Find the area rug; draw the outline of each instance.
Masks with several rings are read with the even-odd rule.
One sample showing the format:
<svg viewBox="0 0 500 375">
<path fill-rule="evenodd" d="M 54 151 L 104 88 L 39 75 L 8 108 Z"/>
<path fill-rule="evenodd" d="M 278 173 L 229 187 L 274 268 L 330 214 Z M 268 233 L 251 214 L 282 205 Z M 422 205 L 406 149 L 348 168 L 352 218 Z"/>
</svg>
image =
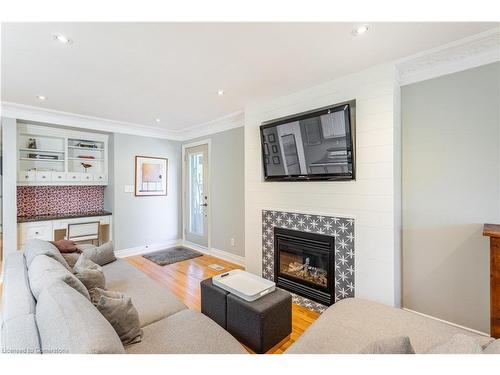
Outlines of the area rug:
<svg viewBox="0 0 500 375">
<path fill-rule="evenodd" d="M 161 266 L 169 265 L 175 263 L 186 260 L 202 256 L 203 254 L 198 252 L 191 249 L 180 246 L 176 246 L 168 249 L 158 251 L 144 255 L 143 257 Z"/>
</svg>

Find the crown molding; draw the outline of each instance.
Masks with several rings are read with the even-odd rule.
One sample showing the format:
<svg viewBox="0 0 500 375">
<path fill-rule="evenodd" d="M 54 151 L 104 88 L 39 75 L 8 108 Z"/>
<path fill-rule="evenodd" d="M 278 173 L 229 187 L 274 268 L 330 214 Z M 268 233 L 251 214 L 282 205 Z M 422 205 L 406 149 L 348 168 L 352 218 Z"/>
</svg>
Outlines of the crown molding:
<svg viewBox="0 0 500 375">
<path fill-rule="evenodd" d="M 244 111 L 237 111 L 222 117 L 200 124 L 190 127 L 182 131 L 182 136 L 184 140 L 190 140 L 233 129 L 244 126 Z"/>
<path fill-rule="evenodd" d="M 45 123 L 98 131 L 109 133 L 118 133 L 167 139 L 178 141 L 185 141 L 200 137 L 243 126 L 243 111 L 238 111 L 211 121 L 193 126 L 183 130 L 176 130 L 170 131 L 165 129 L 133 123 L 124 122 L 77 114 L 21 104 L 12 102 L 1 102 L 1 117 L 12 118 L 24 121 L 36 123 Z"/>
<path fill-rule="evenodd" d="M 182 140 L 182 136 L 179 132 L 166 130 L 149 126 L 100 118 L 54 110 L 31 106 L 10 102 L 1 102 L 1 116 L 26 121 L 40 123 L 46 123 L 64 126 L 87 129 L 110 133 L 121 133 L 133 135 L 163 138 L 174 140 Z"/>
<path fill-rule="evenodd" d="M 413 55 L 396 62 L 396 66 L 398 70 L 399 80 L 400 85 L 402 86 L 473 68 L 495 62 L 500 61 L 500 28 L 495 28 L 484 32 Z"/>
</svg>

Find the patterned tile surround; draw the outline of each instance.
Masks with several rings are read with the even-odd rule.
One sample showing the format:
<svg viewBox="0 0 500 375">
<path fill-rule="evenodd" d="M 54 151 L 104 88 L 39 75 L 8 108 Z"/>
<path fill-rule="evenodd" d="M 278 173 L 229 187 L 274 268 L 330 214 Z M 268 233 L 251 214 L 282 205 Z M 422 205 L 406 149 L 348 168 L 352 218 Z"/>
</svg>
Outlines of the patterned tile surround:
<svg viewBox="0 0 500 375">
<path fill-rule="evenodd" d="M 53 215 L 71 213 L 80 213 L 102 211 L 104 207 L 104 186 L 19 186 L 17 189 L 17 216 Z"/>
<path fill-rule="evenodd" d="M 268 210 L 262 210 L 262 276 L 267 279 L 274 281 L 274 227 L 284 228 L 313 233 L 329 235 L 335 237 L 335 301 L 345 298 L 354 297 L 354 254 L 355 245 L 354 236 L 354 219 L 337 217 Z M 328 307 L 292 293 L 293 302 L 310 309 L 320 312 L 324 311 Z"/>
</svg>

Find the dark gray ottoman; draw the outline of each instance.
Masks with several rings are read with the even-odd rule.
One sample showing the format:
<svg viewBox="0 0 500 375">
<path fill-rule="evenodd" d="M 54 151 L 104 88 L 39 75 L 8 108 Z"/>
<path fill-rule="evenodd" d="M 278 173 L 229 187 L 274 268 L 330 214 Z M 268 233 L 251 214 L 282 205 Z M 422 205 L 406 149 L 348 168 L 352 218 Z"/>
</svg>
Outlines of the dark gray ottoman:
<svg viewBox="0 0 500 375">
<path fill-rule="evenodd" d="M 226 330 L 226 321 L 226 296 L 230 293 L 212 284 L 212 278 L 210 278 L 205 280 L 200 283 L 201 289 L 201 312 L 213 320 Z"/>
<path fill-rule="evenodd" d="M 248 302 L 230 293 L 227 296 L 227 331 L 233 335 L 238 340 L 249 347 L 257 353 L 264 353 L 277 344 L 291 333 L 292 329 L 292 310 L 291 303 L 292 301 L 290 293 L 280 289 L 276 289 L 275 291 L 253 302 Z"/>
</svg>

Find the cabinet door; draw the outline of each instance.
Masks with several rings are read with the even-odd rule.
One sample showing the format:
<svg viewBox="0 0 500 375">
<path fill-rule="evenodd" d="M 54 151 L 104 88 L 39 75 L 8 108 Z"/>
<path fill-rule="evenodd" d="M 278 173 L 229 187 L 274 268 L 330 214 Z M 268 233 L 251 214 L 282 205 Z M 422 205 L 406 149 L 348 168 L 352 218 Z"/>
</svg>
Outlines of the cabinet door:
<svg viewBox="0 0 500 375">
<path fill-rule="evenodd" d="M 67 179 L 68 181 L 77 182 L 81 181 L 81 174 L 79 173 L 74 173 L 70 172 L 65 175 L 67 175 Z"/>
<path fill-rule="evenodd" d="M 26 223 L 19 224 L 21 225 L 21 235 L 22 233 L 21 243 L 23 244 L 27 241 L 34 238 L 50 241 L 53 239 L 52 226 L 51 222 L 50 221 L 46 222 Z"/>
<path fill-rule="evenodd" d="M 52 182 L 64 182 L 66 179 L 66 173 L 64 172 L 52 172 L 51 176 Z"/>
<path fill-rule="evenodd" d="M 22 171 L 18 173 L 18 181 L 21 182 L 34 182 L 36 178 L 36 176 L 35 172 L 29 171 Z"/>
<path fill-rule="evenodd" d="M 103 174 L 97 174 L 92 177 L 94 177 L 94 181 L 99 182 L 105 182 L 106 180 L 106 176 Z"/>
<path fill-rule="evenodd" d="M 36 181 L 39 182 L 50 182 L 51 180 L 51 172 L 36 172 Z"/>
<path fill-rule="evenodd" d="M 82 174 L 81 175 L 81 180 L 84 181 L 94 181 L 93 175 L 92 174 L 84 173 Z"/>
</svg>

